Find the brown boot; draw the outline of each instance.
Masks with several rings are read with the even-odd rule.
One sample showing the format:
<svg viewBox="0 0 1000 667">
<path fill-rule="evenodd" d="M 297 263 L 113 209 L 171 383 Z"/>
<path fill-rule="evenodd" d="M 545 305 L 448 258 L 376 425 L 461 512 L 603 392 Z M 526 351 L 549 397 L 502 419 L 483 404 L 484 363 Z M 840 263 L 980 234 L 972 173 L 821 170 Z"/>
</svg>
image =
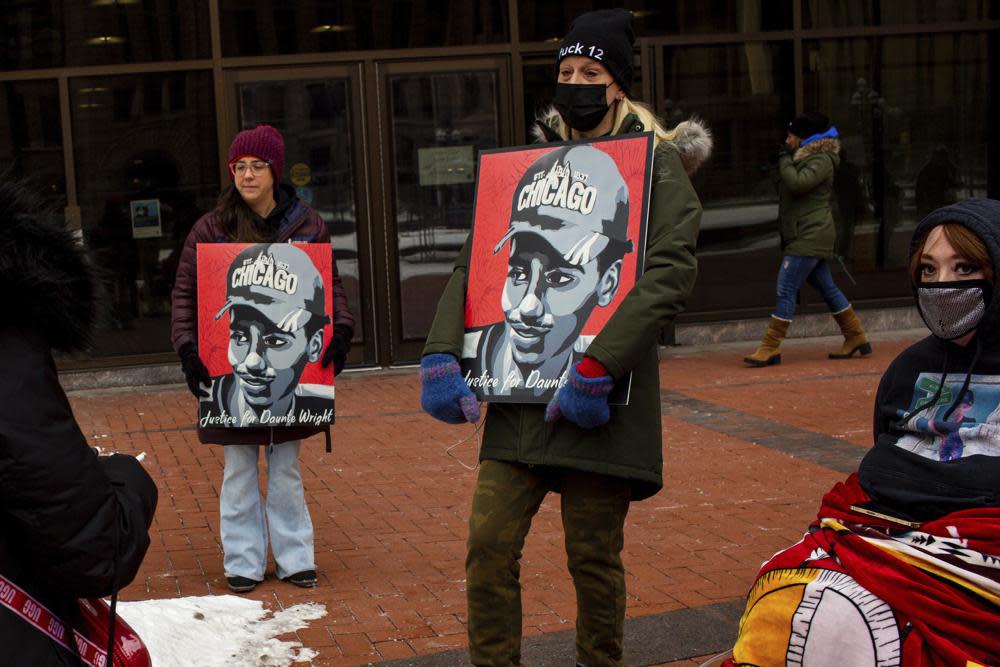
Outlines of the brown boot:
<svg viewBox="0 0 1000 667">
<path fill-rule="evenodd" d="M 772 315 L 765 335 L 760 345 L 752 355 L 744 357 L 743 361 L 750 366 L 757 367 L 780 364 L 781 358 L 779 347 L 786 336 L 790 321 L 781 319 Z"/>
<path fill-rule="evenodd" d="M 829 353 L 829 359 L 849 359 L 857 352 L 862 356 L 868 356 L 873 352 L 863 329 L 861 323 L 851 305 L 844 310 L 832 315 L 838 324 L 845 339 L 839 351 Z"/>
</svg>

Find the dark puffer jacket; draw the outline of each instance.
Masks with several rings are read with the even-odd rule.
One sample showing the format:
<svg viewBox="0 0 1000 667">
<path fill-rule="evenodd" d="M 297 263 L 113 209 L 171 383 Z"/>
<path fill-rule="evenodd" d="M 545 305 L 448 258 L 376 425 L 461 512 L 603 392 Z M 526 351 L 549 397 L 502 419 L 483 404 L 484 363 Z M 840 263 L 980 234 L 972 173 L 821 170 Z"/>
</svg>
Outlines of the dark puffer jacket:
<svg viewBox="0 0 1000 667">
<path fill-rule="evenodd" d="M 133 456 L 98 457 L 79 428 L 58 379 L 51 349 L 71 350 L 84 345 L 94 316 L 94 284 L 86 260 L 58 219 L 43 211 L 38 202 L 18 186 L 0 184 L 0 281 L 6 314 L 0 323 L 0 362 L 6 373 L 0 388 L 0 572 L 70 625 L 77 619 L 76 598 L 105 596 L 129 584 L 136 575 L 149 544 L 148 530 L 157 503 L 156 485 Z M 77 665 L 78 659 L 8 608 L 0 606 L 0 663 L 12 665 Z"/>
<path fill-rule="evenodd" d="M 176 352 L 186 344 L 193 344 L 197 349 L 197 260 L 196 245 L 202 243 L 230 243 L 234 241 L 226 236 L 219 224 L 215 211 L 210 211 L 197 221 L 186 239 L 177 270 L 172 297 L 172 343 Z M 278 199 L 277 206 L 266 221 L 276 226 L 273 243 L 288 242 L 330 243 L 329 231 L 319 214 L 296 196 L 292 187 L 284 183 L 276 192 Z M 328 427 L 250 428 L 204 428 L 198 427 L 198 435 L 201 442 L 215 444 L 260 444 L 278 443 L 301 439 L 325 431 Z M 347 297 L 334 259 L 332 266 L 333 325 L 343 325 L 354 331 L 355 321 L 348 307 Z"/>
</svg>

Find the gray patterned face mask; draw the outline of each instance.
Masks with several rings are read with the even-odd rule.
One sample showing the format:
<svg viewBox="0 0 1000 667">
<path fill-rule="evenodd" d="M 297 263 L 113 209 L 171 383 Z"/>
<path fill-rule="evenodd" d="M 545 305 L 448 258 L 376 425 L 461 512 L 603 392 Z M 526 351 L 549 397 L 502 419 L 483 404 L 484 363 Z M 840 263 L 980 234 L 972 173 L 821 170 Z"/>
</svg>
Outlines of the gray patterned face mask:
<svg viewBox="0 0 1000 667">
<path fill-rule="evenodd" d="M 933 335 L 944 340 L 955 340 L 973 331 L 978 325 L 984 314 L 991 295 L 991 284 L 985 280 L 967 280 L 930 283 L 922 282 L 917 285 L 917 302 L 920 315 Z"/>
</svg>

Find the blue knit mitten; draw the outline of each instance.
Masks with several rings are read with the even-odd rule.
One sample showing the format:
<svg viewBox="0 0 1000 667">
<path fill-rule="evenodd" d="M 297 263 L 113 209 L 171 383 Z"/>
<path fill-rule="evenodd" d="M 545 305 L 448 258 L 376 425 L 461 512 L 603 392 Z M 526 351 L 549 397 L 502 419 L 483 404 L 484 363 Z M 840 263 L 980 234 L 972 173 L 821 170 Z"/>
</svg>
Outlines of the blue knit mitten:
<svg viewBox="0 0 1000 667">
<path fill-rule="evenodd" d="M 424 356 L 421 361 L 420 379 L 422 387 L 421 404 L 423 410 L 436 419 L 451 424 L 459 424 L 467 422 L 476 423 L 481 416 L 477 398 L 469 388 L 462 375 L 458 361 L 453 355 L 437 353 Z"/>
<path fill-rule="evenodd" d="M 584 377 L 575 366 L 570 372 L 566 384 L 559 388 L 546 407 L 545 421 L 553 422 L 563 417 L 583 428 L 593 428 L 609 422 L 610 416 L 608 397 L 615 382 L 609 374 L 593 378 Z"/>
</svg>

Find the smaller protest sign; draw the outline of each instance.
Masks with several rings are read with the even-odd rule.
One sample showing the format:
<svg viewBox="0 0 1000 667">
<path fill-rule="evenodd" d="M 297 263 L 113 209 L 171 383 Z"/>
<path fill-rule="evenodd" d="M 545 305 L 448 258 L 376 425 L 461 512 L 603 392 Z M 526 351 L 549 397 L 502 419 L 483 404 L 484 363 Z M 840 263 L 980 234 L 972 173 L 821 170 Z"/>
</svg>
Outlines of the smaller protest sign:
<svg viewBox="0 0 1000 667">
<path fill-rule="evenodd" d="M 197 244 L 199 352 L 212 377 L 208 396 L 199 400 L 199 425 L 225 428 L 322 426 L 334 422 L 334 367 L 322 368 L 319 360 L 332 335 L 332 254 L 330 244 L 261 243 L 257 244 Z"/>
</svg>

